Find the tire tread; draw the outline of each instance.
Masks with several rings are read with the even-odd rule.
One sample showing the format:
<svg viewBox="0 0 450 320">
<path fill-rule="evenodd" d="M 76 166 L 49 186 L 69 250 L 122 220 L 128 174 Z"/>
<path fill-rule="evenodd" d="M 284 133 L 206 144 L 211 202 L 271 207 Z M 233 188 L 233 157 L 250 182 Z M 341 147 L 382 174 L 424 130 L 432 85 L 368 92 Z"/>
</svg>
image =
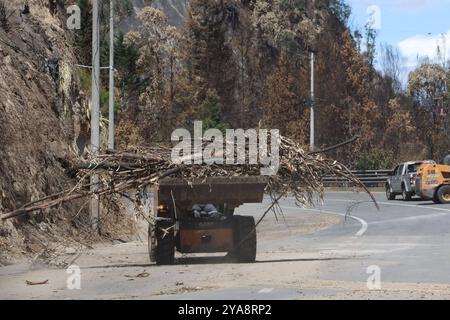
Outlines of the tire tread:
<svg viewBox="0 0 450 320">
<path fill-rule="evenodd" d="M 243 263 L 250 263 L 255 262 L 256 258 L 257 244 L 257 237 L 255 227 L 256 226 L 254 217 L 242 216 L 234 216 L 234 233 L 235 245 L 239 245 L 239 247 L 235 249 L 235 256 L 238 262 Z M 243 241 L 241 240 L 246 239 Z"/>
</svg>

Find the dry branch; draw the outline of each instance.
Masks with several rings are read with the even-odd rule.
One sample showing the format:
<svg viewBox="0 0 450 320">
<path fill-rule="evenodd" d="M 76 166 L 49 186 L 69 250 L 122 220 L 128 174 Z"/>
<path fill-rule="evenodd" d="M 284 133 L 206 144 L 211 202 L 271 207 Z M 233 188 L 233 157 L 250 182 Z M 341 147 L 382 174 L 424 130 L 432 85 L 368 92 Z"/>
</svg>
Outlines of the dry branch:
<svg viewBox="0 0 450 320">
<path fill-rule="evenodd" d="M 70 201 L 95 195 L 122 194 L 127 191 L 136 190 L 142 191 L 157 184 L 159 180 L 169 176 L 179 178 L 189 182 L 210 177 L 253 176 L 260 175 L 261 166 L 257 165 L 175 165 L 171 160 L 171 148 L 164 146 L 140 148 L 132 151 L 122 152 L 110 151 L 81 163 L 73 164 L 70 171 L 76 171 L 79 180 L 75 188 L 31 202 L 9 213 L 2 215 L 3 220 L 54 207 Z M 280 148 L 280 168 L 277 175 L 269 177 L 266 191 L 272 195 L 286 196 L 292 194 L 295 198 L 298 206 L 309 206 L 317 199 L 317 194 L 322 198 L 324 190 L 322 180 L 323 176 L 334 175 L 344 178 L 366 191 L 378 208 L 376 201 L 368 189 L 343 165 L 315 154 L 309 154 L 303 150 L 301 146 L 289 139 L 282 137 Z M 100 174 L 100 179 L 95 192 L 91 191 L 90 177 L 94 174 Z"/>
</svg>

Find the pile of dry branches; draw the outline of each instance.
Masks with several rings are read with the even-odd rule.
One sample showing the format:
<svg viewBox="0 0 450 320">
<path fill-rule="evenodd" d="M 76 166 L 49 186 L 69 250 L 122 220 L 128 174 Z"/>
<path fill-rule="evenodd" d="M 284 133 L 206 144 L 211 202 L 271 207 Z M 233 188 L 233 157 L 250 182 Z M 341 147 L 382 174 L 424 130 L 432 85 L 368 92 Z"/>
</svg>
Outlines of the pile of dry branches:
<svg viewBox="0 0 450 320">
<path fill-rule="evenodd" d="M 126 152 L 111 151 L 101 154 L 82 163 L 71 163 L 71 169 L 79 181 L 74 188 L 31 202 L 12 212 L 2 215 L 2 220 L 54 207 L 66 202 L 94 195 L 101 196 L 115 194 L 123 194 L 130 191 L 143 191 L 157 184 L 159 180 L 168 177 L 177 177 L 188 182 L 210 177 L 255 176 L 260 175 L 261 165 L 204 165 L 175 165 L 171 159 L 172 147 L 162 145 L 158 146 L 137 148 Z M 280 147 L 280 168 L 277 175 L 268 177 L 267 192 L 278 197 L 292 194 L 296 198 L 298 206 L 306 206 L 314 203 L 315 196 L 322 196 L 324 190 L 321 177 L 332 175 L 345 178 L 362 188 L 371 196 L 376 205 L 375 199 L 367 189 L 346 167 L 341 164 L 318 155 L 305 152 L 300 145 L 289 139 L 282 137 Z M 94 175 L 99 175 L 99 182 L 93 185 L 90 178 Z"/>
</svg>

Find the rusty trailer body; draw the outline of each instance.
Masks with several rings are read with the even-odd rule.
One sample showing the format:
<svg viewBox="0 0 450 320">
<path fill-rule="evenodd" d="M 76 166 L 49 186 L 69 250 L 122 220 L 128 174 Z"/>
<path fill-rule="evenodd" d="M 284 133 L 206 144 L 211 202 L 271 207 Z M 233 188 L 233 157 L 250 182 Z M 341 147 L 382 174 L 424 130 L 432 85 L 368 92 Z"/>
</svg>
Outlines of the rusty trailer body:
<svg viewBox="0 0 450 320">
<path fill-rule="evenodd" d="M 156 217 L 156 224 L 149 229 L 149 248 L 151 260 L 161 265 L 174 263 L 175 250 L 183 254 L 198 253 L 214 253 L 218 252 L 229 253 L 239 262 L 254 262 L 256 257 L 256 238 L 255 221 L 253 217 L 239 216 L 234 215 L 234 210 L 245 203 L 262 203 L 267 182 L 266 177 L 214 177 L 202 180 L 187 182 L 180 179 L 168 178 L 161 180 L 155 193 L 154 201 Z M 193 216 L 193 206 L 212 204 L 220 213 L 216 216 Z"/>
</svg>

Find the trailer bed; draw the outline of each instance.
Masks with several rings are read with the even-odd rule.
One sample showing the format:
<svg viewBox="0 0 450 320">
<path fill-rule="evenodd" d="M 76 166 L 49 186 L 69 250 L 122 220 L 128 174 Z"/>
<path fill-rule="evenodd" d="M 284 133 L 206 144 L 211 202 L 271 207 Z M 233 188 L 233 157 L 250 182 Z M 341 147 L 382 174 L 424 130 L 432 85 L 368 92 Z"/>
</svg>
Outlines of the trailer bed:
<svg viewBox="0 0 450 320">
<path fill-rule="evenodd" d="M 267 183 L 267 178 L 260 176 L 255 176 L 251 177 L 211 177 L 206 179 L 189 182 L 179 179 L 171 178 L 167 178 L 160 181 L 158 188 L 159 201 L 169 203 L 173 201 L 180 205 L 191 205 L 197 203 L 223 203 L 235 204 L 252 203 L 260 203 L 263 201 L 264 193 Z"/>
</svg>

